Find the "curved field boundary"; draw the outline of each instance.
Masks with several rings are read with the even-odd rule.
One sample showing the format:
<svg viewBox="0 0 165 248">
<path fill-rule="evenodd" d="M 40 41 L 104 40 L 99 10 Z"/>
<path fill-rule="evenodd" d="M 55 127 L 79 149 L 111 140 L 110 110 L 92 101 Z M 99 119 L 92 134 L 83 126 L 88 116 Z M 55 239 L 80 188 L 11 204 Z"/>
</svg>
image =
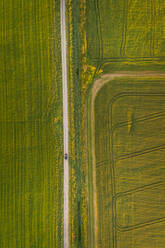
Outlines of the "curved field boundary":
<svg viewBox="0 0 165 248">
<path fill-rule="evenodd" d="M 116 72 L 112 74 L 105 74 L 96 80 L 93 84 L 88 93 L 86 109 L 87 124 L 86 128 L 87 136 L 87 142 L 88 150 L 87 148 L 88 156 L 88 209 L 89 207 L 88 216 L 88 243 L 89 247 L 98 247 L 97 242 L 97 231 L 98 233 L 97 226 L 97 201 L 96 178 L 96 168 L 95 145 L 95 112 L 94 114 L 95 99 L 99 91 L 105 84 L 118 78 L 136 78 L 138 79 L 143 78 L 145 79 L 153 77 L 159 78 L 163 78 L 165 77 L 165 73 L 151 72 L 153 71 L 134 72 L 124 71 L 122 72 Z"/>
</svg>

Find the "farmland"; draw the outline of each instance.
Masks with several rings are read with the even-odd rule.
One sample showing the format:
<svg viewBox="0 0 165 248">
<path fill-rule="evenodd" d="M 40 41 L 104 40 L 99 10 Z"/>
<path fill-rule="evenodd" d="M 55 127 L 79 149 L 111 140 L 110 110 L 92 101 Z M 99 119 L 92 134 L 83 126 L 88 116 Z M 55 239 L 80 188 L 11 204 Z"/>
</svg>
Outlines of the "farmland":
<svg viewBox="0 0 165 248">
<path fill-rule="evenodd" d="M 0 221 L 0 248 L 43 247 L 63 247 L 63 166 L 62 113 L 62 94 L 61 71 L 60 34 L 60 1 L 56 0 L 36 1 L 10 1 L 1 1 L 0 6 L 0 43 L 1 41 L 0 52 L 1 56 L 0 63 L 0 151 Z"/>
<path fill-rule="evenodd" d="M 87 1 L 88 8 L 87 11 L 87 42 L 88 56 L 91 62 L 96 64 L 98 63 L 102 64 L 106 62 L 114 62 L 118 63 L 122 60 L 130 61 L 131 59 L 137 63 L 139 60 L 144 63 L 152 58 L 152 59 L 157 61 L 157 63 L 164 60 L 164 39 L 165 35 L 164 30 L 164 10 L 165 4 L 163 0 L 148 1 L 146 0 L 125 1 L 119 0 L 116 1 L 110 0 L 99 1 L 101 0 L 97 0 L 93 1 Z"/>
<path fill-rule="evenodd" d="M 68 39 L 70 98 L 70 150 L 71 162 L 70 217 L 70 246 L 75 247 L 163 247 L 164 239 L 164 212 L 160 199 L 164 200 L 163 191 L 164 169 L 163 142 L 164 136 L 162 122 L 164 107 L 164 77 L 165 51 L 164 47 L 165 37 L 164 29 L 165 5 L 163 0 L 150 1 L 94 0 L 75 1 L 69 0 L 68 5 Z M 114 104 L 112 117 L 110 103 L 114 96 L 130 93 Z M 125 158 L 129 154 L 141 152 L 141 156 Z M 146 205 L 139 204 L 143 199 L 147 201 Z M 145 156 L 142 151 L 152 151 Z M 157 203 L 154 195 L 160 195 Z M 136 189 L 145 189 L 140 192 L 136 194 Z M 152 209 L 147 209 L 147 205 L 153 205 Z M 95 92 L 98 83 L 100 91 Z M 115 147 L 109 147 L 113 141 Z M 159 208 L 159 215 L 154 211 Z M 147 216 L 140 215 L 141 211 Z M 110 123 L 112 118 L 115 123 Z M 122 196 L 120 194 L 129 191 Z M 113 158 L 115 162 L 112 167 Z M 106 82 L 106 86 L 101 87 Z M 155 143 L 155 147 L 150 146 Z M 156 140 L 158 136 L 162 137 Z M 154 163 L 159 165 L 155 167 Z"/>
<path fill-rule="evenodd" d="M 164 45 L 165 40 L 164 25 L 164 16 L 165 4 L 163 0 L 157 1 L 132 1 L 90 0 L 76 1 L 68 0 L 68 56 L 69 64 L 68 69 L 69 73 L 70 105 L 70 197 L 70 247 L 142 247 L 143 243 L 148 247 L 156 247 L 158 241 L 161 248 L 164 241 L 162 237 L 164 232 L 163 222 L 155 227 L 155 223 L 144 229 L 138 229 L 144 224 L 157 221 L 164 218 L 160 200 L 157 205 L 154 196 L 158 193 L 163 202 L 163 182 L 164 176 L 163 160 L 163 148 L 148 155 L 142 155 L 136 158 L 122 159 L 127 153 L 135 153 L 141 150 L 150 149 L 146 144 L 155 143 L 155 147 L 162 146 L 162 140 L 155 140 L 159 133 L 163 139 L 163 126 L 161 126 L 161 114 L 164 110 L 163 96 L 159 96 L 159 92 L 163 92 L 165 52 Z M 133 96 L 122 97 L 118 104 L 114 105 L 113 124 L 116 129 L 113 134 L 109 133 L 111 129 L 110 104 L 111 99 L 117 95 L 131 91 Z M 153 206 L 152 210 L 146 209 L 146 206 L 139 205 L 139 210 L 135 211 L 142 196 Z M 114 208 L 114 198 L 127 191 L 132 192 L 119 200 Z M 133 193 L 135 189 L 143 187 L 149 185 L 141 195 Z M 112 135 L 115 143 L 113 154 L 110 145 Z M 121 159 L 118 163 L 112 166 L 112 157 Z M 143 128 L 143 119 L 147 119 L 144 125 L 149 125 L 148 132 Z M 143 210 L 150 213 L 145 217 L 139 214 Z M 155 213 L 155 208 L 160 208 L 160 216 Z M 122 227 L 131 231 L 121 233 Z M 151 115 L 155 121 L 147 122 Z M 154 168 L 154 161 L 159 164 L 158 168 Z M 145 91 L 150 97 L 141 96 Z M 118 228 L 116 221 L 123 225 Z M 160 125 L 161 132 L 155 128 Z M 132 226 L 138 227 L 136 233 Z M 153 97 L 153 92 L 157 92 L 157 96 Z M 159 231 L 161 239 L 157 238 Z M 155 131 L 154 136 L 149 134 Z M 145 179 L 147 184 L 142 184 Z M 132 212 L 128 215 L 128 209 Z M 142 237 L 144 230 L 146 234 Z M 106 86 L 102 86 L 106 81 Z M 138 136 L 136 141 L 136 131 Z M 152 195 L 154 199 L 151 203 Z M 138 125 L 134 124 L 137 120 Z M 135 201 L 131 200 L 134 196 Z M 140 95 L 135 97 L 136 93 Z M 151 168 L 147 170 L 147 166 Z M 124 206 L 125 210 L 120 206 Z M 134 173 L 137 173 L 135 178 Z"/>
<path fill-rule="evenodd" d="M 164 159 L 164 129 L 163 125 L 165 88 L 163 83 L 165 74 L 148 74 L 139 73 L 137 77 L 135 73 L 107 74 L 96 81 L 92 91 L 91 99 L 88 104 L 92 112 L 89 111 L 88 116 L 89 123 L 92 123 L 93 131 L 89 131 L 88 135 L 93 137 L 93 141 L 88 141 L 92 151 L 93 165 L 91 160 L 89 166 L 93 166 L 94 171 L 89 170 L 91 179 L 93 177 L 93 183 L 89 183 L 89 192 L 93 203 L 89 203 L 96 208 L 90 214 L 92 227 L 91 228 L 90 241 L 93 246 L 102 247 L 143 247 L 155 247 L 155 243 L 159 243 L 159 247 L 163 247 L 165 241 L 164 236 L 165 229 L 164 222 L 165 211 L 163 203 L 164 199 L 164 180 L 165 176 Z M 105 85 L 99 90 L 95 87 L 101 83 Z"/>
<path fill-rule="evenodd" d="M 164 224 L 165 212 L 162 204 L 164 200 L 164 180 L 165 176 L 164 159 L 164 115 L 165 107 L 164 103 L 165 91 L 164 83 L 165 47 L 165 0 L 66 0 L 67 14 L 67 50 L 69 102 L 69 171 L 70 175 L 69 196 L 69 239 L 70 247 L 103 247 L 163 248 L 165 241 L 165 228 Z M 1 56 L 0 65 L 0 127 L 1 151 L 0 174 L 0 192 L 1 196 L 0 205 L 0 247 L 5 248 L 63 247 L 63 159 L 62 98 L 60 32 L 60 0 L 32 1 L 10 1 L 1 1 L 0 14 L 1 43 L 0 52 Z"/>
<path fill-rule="evenodd" d="M 164 219 L 165 213 L 164 204 L 164 183 L 165 179 L 164 154 L 164 125 L 163 127 L 165 90 L 164 82 L 165 78 L 164 69 L 164 58 L 165 53 L 164 44 L 165 40 L 164 25 L 164 17 L 165 5 L 164 1 L 101 1 L 87 1 L 88 6 L 86 28 L 87 63 L 96 68 L 94 76 L 87 91 L 88 98 L 86 103 L 87 115 L 87 124 L 88 182 L 88 231 L 88 247 L 95 247 L 156 247 L 163 248 L 165 242 L 164 238 L 165 230 Z M 101 76 L 96 75 L 101 72 Z"/>
</svg>

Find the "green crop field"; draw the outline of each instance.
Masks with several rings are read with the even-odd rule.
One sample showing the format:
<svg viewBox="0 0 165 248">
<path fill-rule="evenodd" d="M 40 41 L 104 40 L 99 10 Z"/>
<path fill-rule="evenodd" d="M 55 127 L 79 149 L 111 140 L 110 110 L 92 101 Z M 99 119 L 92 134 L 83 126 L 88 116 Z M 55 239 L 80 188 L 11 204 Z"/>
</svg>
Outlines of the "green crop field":
<svg viewBox="0 0 165 248">
<path fill-rule="evenodd" d="M 48 0 L 44 1 L 36 0 L 32 1 L 22 0 L 9 1 L 0 1 L 0 248 L 34 248 L 63 247 L 63 173 L 62 108 L 61 60 L 60 48 L 60 0 Z"/>
<path fill-rule="evenodd" d="M 112 0 L 87 0 L 86 23 L 86 58 L 87 68 L 94 67 L 96 71 L 90 80 L 90 85 L 87 89 L 88 98 L 86 103 L 87 115 L 87 144 L 88 162 L 87 166 L 88 172 L 88 246 L 92 247 L 151 248 L 163 248 L 165 243 L 165 210 L 164 206 L 165 174 L 165 157 L 164 153 L 165 143 L 164 121 L 165 115 L 165 75 L 164 71 L 165 53 L 165 2 L 161 0 L 150 1 Z"/>
<path fill-rule="evenodd" d="M 96 97 L 94 106 L 94 123 L 91 127 L 95 129 L 95 156 L 96 162 L 93 169 L 95 170 L 95 180 L 96 186 L 90 189 L 90 194 L 96 189 L 96 199 L 92 198 L 96 203 L 97 207 L 91 213 L 91 223 L 97 223 L 96 234 L 94 234 L 95 226 L 91 227 L 92 242 L 98 247 L 134 247 L 138 248 L 143 247 L 164 247 L 165 219 L 164 197 L 165 183 L 165 168 L 164 164 L 165 158 L 164 152 L 165 146 L 164 117 L 165 119 L 165 88 L 164 81 L 165 75 L 144 76 L 139 74 L 141 77 L 133 75 L 129 77 L 121 75 L 118 79 L 114 79 L 106 82 L 105 86 L 102 87 Z"/>
<path fill-rule="evenodd" d="M 150 0 L 152 1 L 144 0 L 103 0 L 105 1 L 97 0 L 89 0 L 87 3 L 87 39 L 88 55 L 91 61 L 97 61 L 101 62 L 110 60 L 117 61 L 123 59 L 128 59 L 128 58 L 145 60 L 155 58 L 162 61 L 165 55 L 164 46 L 165 31 L 164 30 L 164 22 L 165 18 L 164 11 L 165 5 L 164 0 Z"/>
</svg>

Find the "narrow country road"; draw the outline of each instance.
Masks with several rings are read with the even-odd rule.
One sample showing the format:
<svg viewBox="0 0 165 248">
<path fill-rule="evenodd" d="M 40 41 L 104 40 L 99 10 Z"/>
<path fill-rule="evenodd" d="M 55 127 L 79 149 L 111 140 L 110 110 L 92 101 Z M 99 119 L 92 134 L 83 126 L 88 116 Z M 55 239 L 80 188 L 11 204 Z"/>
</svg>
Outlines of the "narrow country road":
<svg viewBox="0 0 165 248">
<path fill-rule="evenodd" d="M 60 4 L 61 24 L 61 45 L 62 65 L 62 78 L 63 98 L 63 131 L 64 135 L 63 139 L 64 145 L 64 154 L 68 154 L 68 100 L 67 79 L 67 51 L 66 30 L 66 15 L 65 0 L 61 0 Z M 64 158 L 64 248 L 68 248 L 69 246 L 69 165 L 68 158 Z"/>
</svg>

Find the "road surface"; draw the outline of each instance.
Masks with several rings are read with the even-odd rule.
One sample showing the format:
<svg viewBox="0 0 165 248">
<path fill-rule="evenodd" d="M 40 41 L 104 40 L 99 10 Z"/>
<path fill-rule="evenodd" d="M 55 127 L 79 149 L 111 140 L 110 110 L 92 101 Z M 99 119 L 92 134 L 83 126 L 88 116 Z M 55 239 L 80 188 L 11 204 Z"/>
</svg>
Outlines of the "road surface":
<svg viewBox="0 0 165 248">
<path fill-rule="evenodd" d="M 66 30 L 66 16 L 65 0 L 61 0 L 60 4 L 61 22 L 61 45 L 62 65 L 62 78 L 63 98 L 63 128 L 64 138 L 63 143 L 64 141 L 64 154 L 68 154 L 68 100 L 67 79 L 67 51 Z M 68 248 L 69 246 L 69 163 L 68 159 L 64 159 L 64 248 Z"/>
</svg>

